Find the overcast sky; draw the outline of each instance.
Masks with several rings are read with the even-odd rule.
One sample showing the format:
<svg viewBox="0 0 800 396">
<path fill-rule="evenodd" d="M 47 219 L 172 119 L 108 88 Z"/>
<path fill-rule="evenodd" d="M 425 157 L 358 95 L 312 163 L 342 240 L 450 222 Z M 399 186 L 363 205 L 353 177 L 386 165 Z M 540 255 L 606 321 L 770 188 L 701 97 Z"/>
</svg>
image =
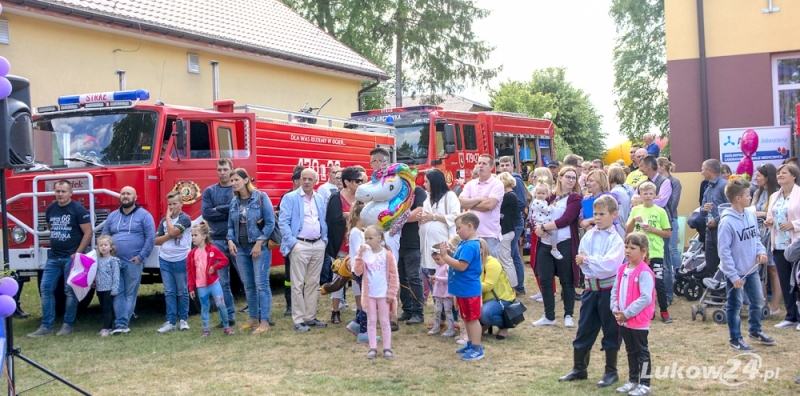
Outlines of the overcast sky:
<svg viewBox="0 0 800 396">
<path fill-rule="evenodd" d="M 614 106 L 612 53 L 616 36 L 615 27 L 609 13 L 611 0 L 477 0 L 477 6 L 493 11 L 490 16 L 475 23 L 473 28 L 478 37 L 496 46 L 488 66 L 503 65 L 503 70 L 491 84 L 491 88 L 497 88 L 500 82 L 510 80 L 529 80 L 534 70 L 550 67 L 566 67 L 566 77 L 573 85 L 587 93 L 602 119 L 602 130 L 608 134 L 606 145 L 610 147 L 624 140 L 617 132 L 619 124 Z M 489 104 L 488 91 L 476 88 L 461 93 L 465 97 Z"/>
</svg>

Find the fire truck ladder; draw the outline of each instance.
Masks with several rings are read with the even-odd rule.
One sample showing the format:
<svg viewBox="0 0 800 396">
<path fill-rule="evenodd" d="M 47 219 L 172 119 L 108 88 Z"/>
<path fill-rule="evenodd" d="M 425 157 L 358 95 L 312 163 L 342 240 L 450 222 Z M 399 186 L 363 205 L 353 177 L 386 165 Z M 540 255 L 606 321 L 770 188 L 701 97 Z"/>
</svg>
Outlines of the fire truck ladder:
<svg viewBox="0 0 800 396">
<path fill-rule="evenodd" d="M 50 236 L 50 230 L 39 231 L 39 200 L 43 198 L 56 196 L 54 191 L 39 191 L 39 181 L 58 180 L 66 180 L 79 178 L 88 180 L 88 189 L 73 190 L 73 194 L 85 194 L 89 196 L 89 207 L 90 221 L 94 226 L 95 218 L 95 196 L 101 194 L 106 194 L 119 199 L 119 193 L 106 189 L 94 189 L 93 176 L 91 173 L 82 172 L 78 173 L 68 173 L 53 175 L 40 175 L 33 178 L 33 191 L 28 193 L 21 193 L 7 200 L 8 205 L 20 199 L 27 198 L 32 198 L 33 202 L 33 227 L 29 226 L 11 214 L 7 213 L 8 218 L 26 231 L 34 236 L 34 254 L 40 253 L 40 237 Z M 93 233 L 101 230 L 105 223 L 105 220 L 93 227 Z M 95 238 L 92 238 L 91 245 L 92 251 L 95 247 Z"/>
<path fill-rule="evenodd" d="M 248 113 L 256 111 L 260 111 L 269 113 L 286 115 L 286 122 L 294 123 L 295 117 L 327 121 L 327 127 L 335 128 L 333 127 L 351 129 L 353 128 L 348 126 L 361 126 L 368 130 L 374 130 L 374 132 L 385 131 L 387 135 L 394 136 L 396 128 L 391 125 L 371 123 L 361 121 L 332 117 L 274 108 L 247 104 L 240 106 L 235 106 L 233 110 L 242 111 Z M 315 124 L 307 124 L 298 122 L 297 125 L 317 125 Z M 283 120 L 276 119 L 274 120 L 283 122 Z"/>
</svg>

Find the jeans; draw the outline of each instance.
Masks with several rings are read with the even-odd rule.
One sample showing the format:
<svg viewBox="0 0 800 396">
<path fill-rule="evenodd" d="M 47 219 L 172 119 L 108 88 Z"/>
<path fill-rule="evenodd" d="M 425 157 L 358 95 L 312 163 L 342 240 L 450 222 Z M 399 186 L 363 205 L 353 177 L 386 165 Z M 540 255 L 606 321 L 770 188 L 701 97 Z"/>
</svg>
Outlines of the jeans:
<svg viewBox="0 0 800 396">
<path fill-rule="evenodd" d="M 423 316 L 423 302 L 422 304 L 423 292 L 420 267 L 421 259 L 421 252 L 419 248 L 400 248 L 399 252 L 400 254 L 398 261 L 398 275 L 400 283 L 400 299 L 402 306 L 403 312 L 413 315 Z"/>
<path fill-rule="evenodd" d="M 237 255 L 236 259 L 237 267 L 237 271 L 245 287 L 246 297 L 249 309 L 249 317 L 252 319 L 259 319 L 262 321 L 269 321 L 271 312 L 272 296 L 269 281 L 269 271 L 271 264 L 271 253 L 268 249 L 263 249 L 259 258 L 254 260 L 251 255 L 253 246 L 243 247 L 237 245 Z"/>
<path fill-rule="evenodd" d="M 713 228 L 708 228 L 706 232 L 706 236 L 704 245 L 705 253 L 706 267 L 705 271 L 708 277 L 712 277 L 717 272 L 720 262 L 718 252 L 717 227 Z"/>
<path fill-rule="evenodd" d="M 739 289 L 735 289 L 730 279 L 726 281 L 727 300 L 726 307 L 726 314 L 730 336 L 730 340 L 734 341 L 742 338 L 740 312 L 742 308 L 745 293 L 749 301 L 748 313 L 749 333 L 752 334 L 761 332 L 761 310 L 764 304 L 760 279 L 758 272 L 755 272 L 741 279 L 744 281 L 743 287 Z"/>
<path fill-rule="evenodd" d="M 143 265 L 121 260 L 120 292 L 114 299 L 114 311 L 116 319 L 115 324 L 116 327 L 128 327 L 130 320 L 134 313 L 142 274 L 142 269 Z"/>
<path fill-rule="evenodd" d="M 319 282 L 320 286 L 330 282 L 333 280 L 332 266 L 333 258 L 325 254 L 323 258 L 322 270 L 321 270 Z"/>
<path fill-rule="evenodd" d="M 786 260 L 784 254 L 784 250 L 773 250 L 773 259 L 775 262 L 781 288 L 784 300 L 784 304 L 786 309 L 786 313 L 784 320 L 792 322 L 798 322 L 800 319 L 800 315 L 797 304 L 797 292 L 790 287 L 790 283 L 792 275 L 792 263 Z M 777 296 L 773 296 L 773 298 L 778 298 Z"/>
<path fill-rule="evenodd" d="M 508 306 L 512 303 L 501 299 L 499 303 L 498 300 L 493 299 L 483 303 L 481 310 L 481 315 L 479 321 L 482 326 L 496 326 L 504 330 L 503 315 L 503 308 Z"/>
<path fill-rule="evenodd" d="M 519 240 L 524 230 L 524 223 L 521 222 L 515 225 L 515 236 L 511 246 L 511 253 L 514 263 L 514 267 L 516 271 L 518 285 L 514 289 L 522 294 L 526 293 L 524 285 L 524 270 L 521 252 L 519 248 Z"/>
<path fill-rule="evenodd" d="M 490 256 L 497 258 L 499 257 L 500 248 L 501 244 L 500 240 L 497 238 L 484 238 L 486 237 L 482 238 L 487 242 L 489 249 Z"/>
<path fill-rule="evenodd" d="M 664 255 L 662 265 L 663 275 L 662 273 L 663 280 L 665 287 L 665 296 L 668 301 L 670 301 L 674 298 L 672 285 L 673 281 L 673 273 L 672 268 L 674 268 L 672 261 L 670 249 L 671 242 L 671 238 L 662 238 L 664 243 L 663 247 L 664 251 Z"/>
<path fill-rule="evenodd" d="M 669 301 L 673 301 L 674 297 L 673 286 L 675 270 L 682 264 L 682 256 L 683 246 L 679 246 L 679 227 L 678 218 L 672 220 L 671 225 L 672 229 L 670 238 L 668 239 L 670 243 L 666 245 L 667 249 L 665 252 L 665 269 L 668 273 L 665 278 L 667 290 L 667 296 Z"/>
<path fill-rule="evenodd" d="M 55 302 L 54 291 L 61 276 L 63 275 L 64 283 L 64 291 L 66 298 L 66 306 L 64 318 L 64 323 L 73 327 L 77 313 L 78 301 L 71 286 L 66 282 L 70 271 L 73 259 L 69 257 L 63 258 L 57 258 L 49 257 L 46 262 L 42 276 L 40 297 L 42 304 L 42 309 L 43 313 L 41 326 L 50 330 L 54 329 L 55 309 Z"/>
<path fill-rule="evenodd" d="M 228 320 L 235 323 L 235 305 L 230 284 L 230 271 L 235 265 L 236 261 L 235 257 L 231 256 L 228 249 L 228 245 L 226 240 L 214 240 L 213 244 L 225 254 L 231 264 L 217 271 L 222 292 L 224 297 L 225 307 L 227 308 Z"/>
<path fill-rule="evenodd" d="M 631 329 L 622 325 L 620 328 L 620 335 L 625 344 L 629 369 L 629 381 L 646 386 L 650 386 L 651 374 L 651 359 L 648 344 L 648 340 L 649 330 Z"/>
<path fill-rule="evenodd" d="M 159 257 L 159 262 L 166 303 L 166 318 L 169 323 L 176 324 L 178 320 L 188 320 L 189 302 L 186 264 L 186 260 L 173 262 L 167 261 Z"/>
<path fill-rule="evenodd" d="M 201 305 L 201 317 L 203 329 L 207 330 L 210 329 L 209 319 L 210 304 L 208 296 L 211 295 L 218 309 L 222 324 L 225 328 L 229 326 L 228 317 L 221 285 L 219 281 L 205 287 L 197 287 L 197 295 Z"/>
</svg>

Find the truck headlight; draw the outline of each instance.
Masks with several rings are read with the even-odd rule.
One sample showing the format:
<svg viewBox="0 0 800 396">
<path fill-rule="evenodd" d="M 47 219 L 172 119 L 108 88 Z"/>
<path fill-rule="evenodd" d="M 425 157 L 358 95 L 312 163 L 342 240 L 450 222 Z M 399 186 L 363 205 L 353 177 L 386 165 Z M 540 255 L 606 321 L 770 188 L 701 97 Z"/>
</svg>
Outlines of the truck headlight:
<svg viewBox="0 0 800 396">
<path fill-rule="evenodd" d="M 12 230 L 11 234 L 12 238 L 12 239 L 15 243 L 20 244 L 24 242 L 27 238 L 27 233 L 23 228 L 19 226 L 15 226 Z"/>
</svg>

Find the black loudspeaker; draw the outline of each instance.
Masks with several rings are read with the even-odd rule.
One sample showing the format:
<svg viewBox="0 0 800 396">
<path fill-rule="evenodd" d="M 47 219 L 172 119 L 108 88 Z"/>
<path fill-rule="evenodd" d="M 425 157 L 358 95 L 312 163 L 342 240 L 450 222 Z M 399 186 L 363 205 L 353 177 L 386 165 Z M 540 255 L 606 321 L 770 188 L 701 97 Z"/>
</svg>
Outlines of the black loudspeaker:
<svg viewBox="0 0 800 396">
<path fill-rule="evenodd" d="M 12 88 L 11 94 L 6 98 L 0 101 L 0 139 L 0 165 L 3 169 L 26 168 L 34 166 L 34 150 L 31 117 L 30 83 L 26 78 L 9 75 L 4 77 L 10 81 Z"/>
</svg>

